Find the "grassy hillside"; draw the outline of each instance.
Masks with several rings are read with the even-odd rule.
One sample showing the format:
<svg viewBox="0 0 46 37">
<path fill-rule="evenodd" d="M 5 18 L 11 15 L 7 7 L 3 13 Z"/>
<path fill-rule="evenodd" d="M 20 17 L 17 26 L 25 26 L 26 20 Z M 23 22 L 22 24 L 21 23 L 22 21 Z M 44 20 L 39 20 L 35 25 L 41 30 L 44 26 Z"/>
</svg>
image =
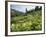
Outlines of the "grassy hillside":
<svg viewBox="0 0 46 37">
<path fill-rule="evenodd" d="M 24 15 L 18 16 L 20 15 L 16 16 L 16 15 L 13 17 L 11 17 L 11 31 L 13 32 L 26 31 L 37 31 L 42 30 L 42 14 L 41 10 L 37 10 L 39 11 L 34 11 L 32 12 L 30 11 Z"/>
</svg>

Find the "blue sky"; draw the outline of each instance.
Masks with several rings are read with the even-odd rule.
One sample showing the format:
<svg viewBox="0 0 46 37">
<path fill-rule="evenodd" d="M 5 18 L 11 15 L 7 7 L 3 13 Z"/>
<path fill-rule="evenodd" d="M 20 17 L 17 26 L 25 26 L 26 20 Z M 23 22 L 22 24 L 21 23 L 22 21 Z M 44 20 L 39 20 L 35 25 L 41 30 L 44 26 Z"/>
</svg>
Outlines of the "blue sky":
<svg viewBox="0 0 46 37">
<path fill-rule="evenodd" d="M 35 9 L 35 6 L 29 5 L 16 5 L 12 4 L 10 7 L 13 9 L 20 11 L 25 13 L 26 11 L 26 7 L 28 11 L 29 10 Z"/>
</svg>

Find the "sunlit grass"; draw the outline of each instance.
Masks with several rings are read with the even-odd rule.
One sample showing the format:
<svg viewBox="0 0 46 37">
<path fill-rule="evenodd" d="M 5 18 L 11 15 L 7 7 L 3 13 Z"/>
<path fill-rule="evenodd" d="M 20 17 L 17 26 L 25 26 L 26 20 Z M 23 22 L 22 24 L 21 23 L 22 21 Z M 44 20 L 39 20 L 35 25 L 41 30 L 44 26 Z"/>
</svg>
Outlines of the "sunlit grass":
<svg viewBox="0 0 46 37">
<path fill-rule="evenodd" d="M 25 15 L 27 16 L 19 16 L 13 17 L 12 22 L 11 20 L 12 26 L 12 32 L 16 32 L 23 31 L 31 31 L 35 30 L 35 31 L 43 29 L 42 28 L 42 18 L 41 11 L 37 11 L 35 12 L 35 11 L 30 14 Z"/>
</svg>

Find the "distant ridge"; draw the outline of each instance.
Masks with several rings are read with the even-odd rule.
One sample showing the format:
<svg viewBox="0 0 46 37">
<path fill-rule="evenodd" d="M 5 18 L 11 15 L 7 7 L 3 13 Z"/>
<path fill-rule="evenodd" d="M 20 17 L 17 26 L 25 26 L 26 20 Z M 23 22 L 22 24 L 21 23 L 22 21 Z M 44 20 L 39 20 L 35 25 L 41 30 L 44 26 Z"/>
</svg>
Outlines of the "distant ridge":
<svg viewBox="0 0 46 37">
<path fill-rule="evenodd" d="M 24 15 L 26 13 L 13 9 L 11 9 L 12 16 L 13 15 Z"/>
</svg>

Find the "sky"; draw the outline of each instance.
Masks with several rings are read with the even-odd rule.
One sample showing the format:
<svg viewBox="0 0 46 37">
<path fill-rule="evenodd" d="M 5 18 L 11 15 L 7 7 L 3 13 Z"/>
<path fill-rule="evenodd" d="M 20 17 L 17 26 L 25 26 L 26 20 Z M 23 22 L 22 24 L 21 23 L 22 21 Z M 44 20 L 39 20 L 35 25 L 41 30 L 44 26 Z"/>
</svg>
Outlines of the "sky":
<svg viewBox="0 0 46 37">
<path fill-rule="evenodd" d="M 28 11 L 36 8 L 34 7 L 36 6 L 28 5 L 19 5 L 11 4 L 10 7 L 12 9 L 14 9 L 25 13 L 26 11 L 26 7 Z"/>
</svg>

